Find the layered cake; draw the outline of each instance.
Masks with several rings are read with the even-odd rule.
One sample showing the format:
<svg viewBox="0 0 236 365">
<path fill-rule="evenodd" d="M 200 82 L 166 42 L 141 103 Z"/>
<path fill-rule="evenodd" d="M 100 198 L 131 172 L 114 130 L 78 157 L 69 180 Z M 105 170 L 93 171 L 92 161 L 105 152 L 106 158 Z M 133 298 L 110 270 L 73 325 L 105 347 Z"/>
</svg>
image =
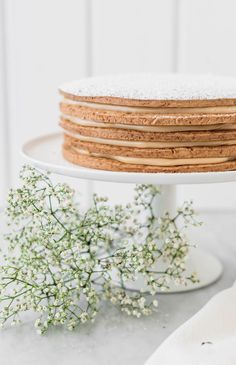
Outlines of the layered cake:
<svg viewBox="0 0 236 365">
<path fill-rule="evenodd" d="M 198 172 L 236 170 L 236 82 L 233 78 L 208 76 L 141 74 L 87 78 L 62 85 L 59 90 L 62 97 L 60 105 L 61 114 L 60 123 L 64 133 L 63 156 L 69 161 L 78 165 L 95 169 L 135 172 Z"/>
</svg>

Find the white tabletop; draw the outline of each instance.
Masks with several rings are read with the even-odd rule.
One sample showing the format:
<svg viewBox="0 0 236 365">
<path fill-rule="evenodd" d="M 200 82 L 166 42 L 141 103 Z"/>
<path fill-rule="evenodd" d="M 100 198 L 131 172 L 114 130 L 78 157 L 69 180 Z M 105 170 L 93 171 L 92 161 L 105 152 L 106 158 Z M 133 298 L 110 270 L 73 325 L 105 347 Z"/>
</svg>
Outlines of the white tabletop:
<svg viewBox="0 0 236 365">
<path fill-rule="evenodd" d="M 15 328 L 8 328 L 0 331 L 0 365 L 48 365 L 54 364 L 67 365 L 71 364 L 98 365 L 141 365 L 162 341 L 176 328 L 202 307 L 216 292 L 231 285 L 236 278 L 236 269 L 235 265 L 236 253 L 236 227 L 235 223 L 236 213 L 216 213 L 202 217 L 206 224 L 190 233 L 191 237 L 194 237 L 194 242 L 204 241 L 204 248 L 208 248 L 223 261 L 224 271 L 222 278 L 215 284 L 207 288 L 187 293 L 159 295 L 159 312 L 151 316 L 138 319 L 128 317 L 110 305 L 104 305 L 94 324 L 86 324 L 74 332 L 70 332 L 57 328 L 49 331 L 47 335 L 41 336 L 36 334 L 29 315 L 28 323 Z"/>
</svg>

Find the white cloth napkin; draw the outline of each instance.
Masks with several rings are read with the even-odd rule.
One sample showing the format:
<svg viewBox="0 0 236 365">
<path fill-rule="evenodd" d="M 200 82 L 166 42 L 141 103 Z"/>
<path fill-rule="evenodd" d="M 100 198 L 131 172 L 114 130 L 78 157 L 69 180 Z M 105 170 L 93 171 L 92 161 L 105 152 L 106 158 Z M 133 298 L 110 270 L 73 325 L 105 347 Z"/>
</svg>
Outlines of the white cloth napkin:
<svg viewBox="0 0 236 365">
<path fill-rule="evenodd" d="M 236 285 L 231 288 L 223 291 L 214 296 L 199 312 L 181 326 L 166 339 L 148 360 L 145 365 L 195 365 L 236 365 Z"/>
</svg>

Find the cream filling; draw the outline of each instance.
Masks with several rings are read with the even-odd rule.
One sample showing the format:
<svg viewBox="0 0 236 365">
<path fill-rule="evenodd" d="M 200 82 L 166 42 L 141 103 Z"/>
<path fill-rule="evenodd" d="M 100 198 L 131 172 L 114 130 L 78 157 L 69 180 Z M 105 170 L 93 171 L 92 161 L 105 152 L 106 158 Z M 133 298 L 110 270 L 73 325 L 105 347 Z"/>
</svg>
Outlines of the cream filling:
<svg viewBox="0 0 236 365">
<path fill-rule="evenodd" d="M 225 124 L 207 125 L 173 126 L 154 126 L 132 125 L 121 124 L 115 123 L 116 124 L 109 123 L 97 122 L 89 120 L 86 120 L 76 117 L 65 114 L 62 114 L 62 118 L 63 118 L 77 125 L 89 127 L 110 128 L 120 129 L 133 130 L 148 132 L 179 132 L 184 131 L 219 130 L 223 129 L 224 130 L 229 130 L 236 129 L 236 124 Z"/>
<path fill-rule="evenodd" d="M 69 105 L 75 105 L 102 110 L 118 111 L 123 112 L 132 112 L 137 113 L 141 112 L 161 114 L 190 114 L 201 113 L 205 114 L 226 113 L 236 113 L 236 106 L 227 106 L 205 107 L 195 107 L 197 108 L 189 107 L 182 107 L 184 108 L 174 107 L 165 108 L 161 107 L 160 108 L 148 107 L 135 107 L 123 106 L 107 104 L 88 102 L 77 101 L 66 98 L 63 98 L 62 102 Z"/>
<path fill-rule="evenodd" d="M 236 140 L 222 141 L 202 141 L 190 142 L 192 141 L 186 142 L 146 142 L 136 141 L 120 140 L 106 139 L 82 135 L 78 133 L 70 132 L 68 130 L 64 130 L 65 134 L 66 134 L 72 137 L 77 138 L 81 141 L 96 143 L 109 145 L 116 146 L 128 147 L 147 148 L 168 148 L 183 147 L 206 146 L 232 145 L 236 144 Z"/>
<path fill-rule="evenodd" d="M 87 151 L 81 149 L 73 148 L 78 153 L 90 156 L 97 157 L 107 158 L 118 161 L 123 163 L 132 164 L 144 165 L 155 166 L 174 166 L 191 165 L 210 164 L 214 164 L 226 162 L 232 160 L 236 159 L 234 158 L 198 158 L 176 159 L 170 159 L 148 158 L 138 158 L 132 157 L 112 156 L 114 155 L 109 156 L 101 154 L 93 153 L 91 153 Z"/>
</svg>

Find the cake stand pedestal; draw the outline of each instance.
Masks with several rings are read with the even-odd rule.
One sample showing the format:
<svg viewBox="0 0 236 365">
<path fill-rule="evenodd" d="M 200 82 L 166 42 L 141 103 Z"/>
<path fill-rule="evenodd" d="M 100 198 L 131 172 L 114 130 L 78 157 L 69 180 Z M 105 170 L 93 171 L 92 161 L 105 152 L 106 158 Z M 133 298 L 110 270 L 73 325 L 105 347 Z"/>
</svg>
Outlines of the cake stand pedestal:
<svg viewBox="0 0 236 365">
<path fill-rule="evenodd" d="M 176 198 L 175 187 L 179 184 L 194 184 L 219 183 L 236 181 L 236 171 L 200 173 L 137 173 L 117 172 L 98 170 L 86 168 L 71 164 L 62 158 L 61 149 L 63 141 L 63 137 L 62 133 L 54 133 L 56 134 L 45 135 L 29 141 L 25 143 L 22 150 L 25 158 L 33 165 L 38 168 L 58 174 L 81 179 L 111 182 L 159 185 L 162 192 L 157 203 L 157 213 L 161 215 L 168 211 L 172 216 L 176 212 L 175 208 Z M 190 284 L 184 287 L 172 285 L 170 292 L 175 292 L 192 290 L 204 287 L 216 281 L 222 275 L 222 266 L 219 260 L 211 254 L 199 249 L 191 249 L 187 264 L 187 273 L 197 272 L 200 282 L 196 284 Z M 137 283 L 140 289 L 141 283 Z"/>
</svg>

